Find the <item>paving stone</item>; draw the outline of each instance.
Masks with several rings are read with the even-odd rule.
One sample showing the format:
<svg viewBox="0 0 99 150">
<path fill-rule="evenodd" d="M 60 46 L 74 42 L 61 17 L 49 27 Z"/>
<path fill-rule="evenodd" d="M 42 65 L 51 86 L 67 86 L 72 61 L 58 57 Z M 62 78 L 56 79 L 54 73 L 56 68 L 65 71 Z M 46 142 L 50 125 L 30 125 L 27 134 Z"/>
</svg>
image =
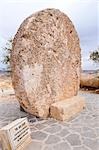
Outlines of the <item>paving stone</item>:
<svg viewBox="0 0 99 150">
<path fill-rule="evenodd" d="M 31 132 L 36 131 L 37 131 L 37 128 L 32 125 L 30 125 Z"/>
<path fill-rule="evenodd" d="M 70 133 L 67 129 L 62 129 L 60 133 L 56 134 L 59 135 L 57 136 L 64 137 Z"/>
<path fill-rule="evenodd" d="M 45 146 L 43 150 L 54 150 L 53 147 L 49 146 Z"/>
<path fill-rule="evenodd" d="M 42 143 L 36 141 L 32 141 L 24 150 L 41 150 L 43 145 L 42 144 Z"/>
<path fill-rule="evenodd" d="M 88 150 L 90 149 L 84 146 L 79 146 L 81 147 L 74 147 L 73 150 Z"/>
<path fill-rule="evenodd" d="M 83 123 L 71 123 L 70 129 L 73 128 L 80 128 L 84 126 L 86 124 L 82 122 Z"/>
<path fill-rule="evenodd" d="M 44 124 L 50 125 L 54 125 L 52 124 L 57 123 L 57 120 L 53 119 L 49 119 L 45 121 Z"/>
<path fill-rule="evenodd" d="M 94 119 L 95 118 L 99 117 L 99 111 L 97 111 L 95 110 L 91 115 Z M 87 114 L 89 115 L 91 114 Z"/>
<path fill-rule="evenodd" d="M 35 127 L 39 130 L 41 130 L 45 128 L 47 126 L 41 123 L 38 124 L 36 124 Z"/>
<path fill-rule="evenodd" d="M 99 146 L 99 144 L 98 140 L 93 140 L 88 138 L 84 138 L 83 140 L 83 144 L 88 147 L 92 150 L 98 150 Z"/>
<path fill-rule="evenodd" d="M 71 149 L 70 145 L 66 142 L 62 142 L 58 144 L 57 143 L 54 147 L 54 150 L 71 150 Z"/>
<path fill-rule="evenodd" d="M 97 123 L 99 126 L 99 116 L 97 117 L 95 117 L 92 121 Z M 98 110 L 99 112 L 99 109 Z"/>
<path fill-rule="evenodd" d="M 72 125 L 73 126 L 69 127 L 69 130 L 72 132 L 76 132 L 81 133 L 81 127 L 76 127 Z"/>
<path fill-rule="evenodd" d="M 87 120 L 91 120 L 95 117 L 91 116 L 88 115 L 84 117 L 86 118 L 85 119 Z"/>
<path fill-rule="evenodd" d="M 72 120 L 71 119 L 71 123 L 83 122 L 81 121 L 85 119 L 85 114 L 83 115 L 79 114 L 77 117 Z"/>
<path fill-rule="evenodd" d="M 58 136 L 54 135 L 49 135 L 47 140 L 44 142 L 47 144 L 55 144 L 59 142 L 60 140 L 60 138 Z"/>
<path fill-rule="evenodd" d="M 31 135 L 32 139 L 34 139 L 42 141 L 47 137 L 47 134 L 43 132 L 39 131 L 35 131 L 37 132 L 32 132 Z"/>
<path fill-rule="evenodd" d="M 70 127 L 71 123 L 71 122 L 64 121 L 60 121 L 57 123 L 63 126 L 63 127 L 68 129 Z"/>
<path fill-rule="evenodd" d="M 0 124 L 0 128 L 1 128 L 7 125 L 8 123 L 8 121 L 5 121 Z"/>
<path fill-rule="evenodd" d="M 98 122 L 89 121 L 91 122 L 87 123 L 86 122 L 86 126 L 90 127 L 91 128 L 95 128 L 99 127 L 99 126 Z"/>
<path fill-rule="evenodd" d="M 81 130 L 83 130 L 81 135 L 85 137 L 94 138 L 96 138 L 96 135 L 95 130 L 92 129 L 88 127 L 83 127 L 83 129 Z"/>
<path fill-rule="evenodd" d="M 79 114 L 82 115 L 86 115 L 88 113 L 87 106 L 86 104 L 86 108 Z"/>
<path fill-rule="evenodd" d="M 87 108 L 89 111 L 93 111 L 93 107 L 92 104 L 87 104 Z"/>
<path fill-rule="evenodd" d="M 44 130 L 45 131 L 52 134 L 56 133 L 60 131 L 62 127 L 61 126 L 57 124 L 54 124 Z"/>
<path fill-rule="evenodd" d="M 97 127 L 96 129 L 95 127 L 96 135 L 99 136 L 99 128 Z"/>
<path fill-rule="evenodd" d="M 73 146 L 81 145 L 81 140 L 79 135 L 77 134 L 71 134 L 66 137 L 66 138 L 69 143 Z"/>
</svg>

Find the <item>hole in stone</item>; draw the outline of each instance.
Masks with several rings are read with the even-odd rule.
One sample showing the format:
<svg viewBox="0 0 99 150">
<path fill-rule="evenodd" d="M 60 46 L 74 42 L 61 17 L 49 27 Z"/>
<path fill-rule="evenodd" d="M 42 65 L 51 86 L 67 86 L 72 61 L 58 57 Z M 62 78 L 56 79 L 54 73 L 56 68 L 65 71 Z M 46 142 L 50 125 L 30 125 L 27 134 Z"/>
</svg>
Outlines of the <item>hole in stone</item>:
<svg viewBox="0 0 99 150">
<path fill-rule="evenodd" d="M 51 110 L 49 106 L 49 112 L 48 117 L 51 117 Z"/>
<path fill-rule="evenodd" d="M 48 15 L 53 16 L 51 13 Z"/>
<path fill-rule="evenodd" d="M 69 32 L 72 33 L 72 30 Z"/>
<path fill-rule="evenodd" d="M 35 22 L 39 22 L 39 20 L 35 19 Z"/>
<path fill-rule="evenodd" d="M 52 36 L 52 34 L 48 34 L 51 36 Z"/>
<path fill-rule="evenodd" d="M 20 37 L 23 38 L 27 38 L 30 37 L 26 34 L 24 34 Z"/>
<path fill-rule="evenodd" d="M 53 50 L 54 53 L 56 53 L 56 50 Z"/>
<path fill-rule="evenodd" d="M 56 17 L 57 20 L 60 18 Z"/>
</svg>

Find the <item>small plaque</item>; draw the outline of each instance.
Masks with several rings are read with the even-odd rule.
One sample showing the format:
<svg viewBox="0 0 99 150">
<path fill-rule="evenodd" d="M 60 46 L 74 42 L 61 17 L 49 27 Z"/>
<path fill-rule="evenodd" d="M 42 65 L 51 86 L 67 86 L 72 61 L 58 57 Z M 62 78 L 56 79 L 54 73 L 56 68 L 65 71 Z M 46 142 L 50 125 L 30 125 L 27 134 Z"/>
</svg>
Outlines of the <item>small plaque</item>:
<svg viewBox="0 0 99 150">
<path fill-rule="evenodd" d="M 30 131 L 29 125 L 27 119 L 28 118 L 20 118 L 22 119 L 18 119 L 6 126 L 1 129 L 0 130 L 1 143 L 2 145 L 3 150 L 20 150 L 22 149 L 31 142 Z"/>
</svg>

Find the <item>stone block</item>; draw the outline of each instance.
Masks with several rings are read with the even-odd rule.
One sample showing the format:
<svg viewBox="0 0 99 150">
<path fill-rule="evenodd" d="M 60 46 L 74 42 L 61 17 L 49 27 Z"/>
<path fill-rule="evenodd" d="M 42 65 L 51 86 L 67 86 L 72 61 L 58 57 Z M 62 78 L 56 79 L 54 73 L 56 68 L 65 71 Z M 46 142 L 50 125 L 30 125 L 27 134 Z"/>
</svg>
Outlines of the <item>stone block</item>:
<svg viewBox="0 0 99 150">
<path fill-rule="evenodd" d="M 51 117 L 52 117 L 54 118 L 62 121 L 67 120 L 67 121 L 74 117 L 81 111 L 82 111 L 85 106 L 85 103 L 84 98 L 77 96 L 73 96 L 75 97 L 70 98 L 60 101 L 57 102 L 52 104 L 50 108 L 50 113 Z"/>
<path fill-rule="evenodd" d="M 30 131 L 28 122 L 26 118 L 20 118 L 22 119 L 18 119 L 14 121 L 6 126 L 5 126 L 1 129 L 0 130 L 0 137 L 2 148 L 4 150 L 22 150 L 32 141 L 30 135 Z"/>
</svg>

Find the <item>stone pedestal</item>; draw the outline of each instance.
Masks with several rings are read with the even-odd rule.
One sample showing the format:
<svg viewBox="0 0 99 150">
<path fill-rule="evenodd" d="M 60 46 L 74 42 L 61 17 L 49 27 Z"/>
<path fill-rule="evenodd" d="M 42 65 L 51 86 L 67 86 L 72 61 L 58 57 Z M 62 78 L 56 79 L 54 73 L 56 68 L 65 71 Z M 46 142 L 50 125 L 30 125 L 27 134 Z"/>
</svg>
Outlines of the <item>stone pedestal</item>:
<svg viewBox="0 0 99 150">
<path fill-rule="evenodd" d="M 62 121 L 67 120 L 67 121 L 74 117 L 78 115 L 78 113 L 82 111 L 85 107 L 85 102 L 84 98 L 78 96 L 74 96 L 74 97 L 63 100 L 52 104 L 50 108 L 50 112 L 51 116 L 52 117 L 54 118 Z"/>
</svg>

